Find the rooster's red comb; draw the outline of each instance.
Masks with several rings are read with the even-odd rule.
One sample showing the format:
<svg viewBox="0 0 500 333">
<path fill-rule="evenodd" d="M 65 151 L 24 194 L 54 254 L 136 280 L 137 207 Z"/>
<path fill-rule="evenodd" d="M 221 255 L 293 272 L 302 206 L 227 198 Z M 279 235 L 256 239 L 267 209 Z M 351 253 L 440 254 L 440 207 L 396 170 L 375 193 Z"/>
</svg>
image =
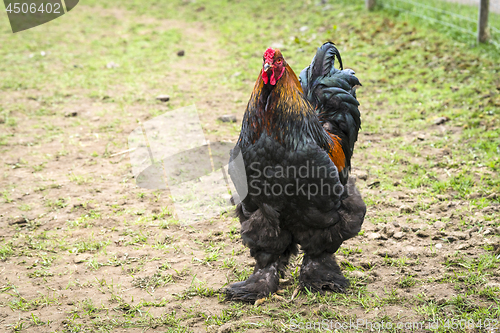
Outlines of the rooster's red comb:
<svg viewBox="0 0 500 333">
<path fill-rule="evenodd" d="M 273 58 L 275 54 L 275 50 L 271 48 L 268 48 L 265 52 L 263 57 L 266 63 L 271 63 L 273 62 Z"/>
</svg>

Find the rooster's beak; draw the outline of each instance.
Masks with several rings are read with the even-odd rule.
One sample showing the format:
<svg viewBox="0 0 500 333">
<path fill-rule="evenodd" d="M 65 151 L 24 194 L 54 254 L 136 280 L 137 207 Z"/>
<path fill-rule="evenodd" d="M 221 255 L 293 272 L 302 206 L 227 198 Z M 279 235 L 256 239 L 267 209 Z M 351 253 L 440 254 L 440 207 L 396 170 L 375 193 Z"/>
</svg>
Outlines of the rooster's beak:
<svg viewBox="0 0 500 333">
<path fill-rule="evenodd" d="M 263 67 L 263 71 L 266 72 L 273 66 L 268 63 L 265 63 Z"/>
</svg>

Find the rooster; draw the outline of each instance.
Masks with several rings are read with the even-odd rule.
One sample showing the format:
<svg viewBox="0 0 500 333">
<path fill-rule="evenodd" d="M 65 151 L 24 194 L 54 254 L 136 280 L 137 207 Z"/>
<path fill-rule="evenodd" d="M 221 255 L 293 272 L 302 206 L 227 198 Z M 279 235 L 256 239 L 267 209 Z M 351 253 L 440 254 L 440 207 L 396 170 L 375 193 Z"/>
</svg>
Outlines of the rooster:
<svg viewBox="0 0 500 333">
<path fill-rule="evenodd" d="M 351 159 L 361 122 L 355 90 L 359 83 L 352 70 L 343 70 L 340 55 L 334 44 L 328 42 L 319 48 L 311 64 L 301 72 L 300 81 L 279 50 L 268 48 L 263 55 L 263 67 L 256 82 L 244 115 L 241 132 L 235 148 L 231 152 L 229 173 L 243 201 L 236 206 L 236 213 L 240 220 L 242 241 L 248 247 L 256 262 L 253 274 L 245 281 L 234 283 L 225 289 L 226 299 L 250 302 L 269 296 L 278 290 L 280 278 L 284 276 L 290 257 L 297 254 L 299 244 L 304 254 L 299 280 L 300 286 L 314 292 L 343 291 L 350 283 L 342 274 L 334 256 L 343 241 L 355 236 L 360 230 L 367 209 L 349 174 Z M 244 170 L 236 168 L 233 162 L 239 157 L 243 158 Z M 245 181 L 247 193 L 240 193 L 242 187 L 237 186 Z M 334 67 L 335 59 L 339 60 L 340 70 Z"/>
</svg>

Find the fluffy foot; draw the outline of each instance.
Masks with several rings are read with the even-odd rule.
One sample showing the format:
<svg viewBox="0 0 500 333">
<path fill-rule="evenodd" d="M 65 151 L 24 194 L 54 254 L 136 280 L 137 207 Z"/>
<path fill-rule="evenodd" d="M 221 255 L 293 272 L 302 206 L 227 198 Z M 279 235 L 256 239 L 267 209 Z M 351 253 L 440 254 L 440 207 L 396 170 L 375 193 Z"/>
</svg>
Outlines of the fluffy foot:
<svg viewBox="0 0 500 333">
<path fill-rule="evenodd" d="M 253 303 L 274 293 L 278 290 L 279 278 L 277 268 L 276 269 L 277 264 L 275 263 L 267 267 L 260 269 L 255 272 L 245 281 L 235 283 L 224 290 L 226 296 L 226 300 L 232 300 Z"/>
<path fill-rule="evenodd" d="M 319 292 L 323 294 L 325 290 L 330 290 L 336 292 L 345 292 L 345 288 L 349 287 L 349 280 L 344 277 L 333 255 L 329 253 L 322 253 L 321 255 L 313 257 L 306 254 L 304 257 L 300 273 L 300 277 L 299 279 L 301 288 L 305 288 L 312 292 Z"/>
</svg>

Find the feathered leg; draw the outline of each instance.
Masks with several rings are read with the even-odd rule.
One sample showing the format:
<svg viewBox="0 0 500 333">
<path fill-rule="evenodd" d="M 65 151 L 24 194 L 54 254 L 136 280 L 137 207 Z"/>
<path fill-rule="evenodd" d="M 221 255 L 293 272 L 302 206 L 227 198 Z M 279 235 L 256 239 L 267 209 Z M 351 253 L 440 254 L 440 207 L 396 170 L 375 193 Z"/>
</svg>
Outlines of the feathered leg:
<svg viewBox="0 0 500 333">
<path fill-rule="evenodd" d="M 356 190 L 354 178 L 350 178 L 346 186 L 347 196 L 342 202 L 342 205 L 339 210 L 340 222 L 328 228 L 323 229 L 309 230 L 295 234 L 305 253 L 300 274 L 300 286 L 314 292 L 329 290 L 342 292 L 349 286 L 349 282 L 342 274 L 340 268 L 336 262 L 334 254 L 344 241 L 357 235 L 361 228 L 366 211 L 366 207 L 359 192 Z"/>
<path fill-rule="evenodd" d="M 292 241 L 291 233 L 285 230 L 281 230 L 277 222 L 269 212 L 262 208 L 257 210 L 247 218 L 242 217 L 240 205 L 236 212 L 240 215 L 241 225 L 241 232 L 243 243 L 250 248 L 250 255 L 255 258 L 256 262 L 255 268 L 253 274 L 245 281 L 234 283 L 225 290 L 226 300 L 234 300 L 254 303 L 257 300 L 268 296 L 278 290 L 280 275 L 283 275 L 290 256 L 296 250 L 296 246 L 291 245 Z"/>
<path fill-rule="evenodd" d="M 300 287 L 306 288 L 310 291 L 324 293 L 325 290 L 329 290 L 337 292 L 344 292 L 349 285 L 349 280 L 344 277 L 337 263 L 333 254 L 324 251 L 322 254 L 315 256 L 311 256 L 307 254 L 304 257 L 300 272 Z"/>
</svg>

